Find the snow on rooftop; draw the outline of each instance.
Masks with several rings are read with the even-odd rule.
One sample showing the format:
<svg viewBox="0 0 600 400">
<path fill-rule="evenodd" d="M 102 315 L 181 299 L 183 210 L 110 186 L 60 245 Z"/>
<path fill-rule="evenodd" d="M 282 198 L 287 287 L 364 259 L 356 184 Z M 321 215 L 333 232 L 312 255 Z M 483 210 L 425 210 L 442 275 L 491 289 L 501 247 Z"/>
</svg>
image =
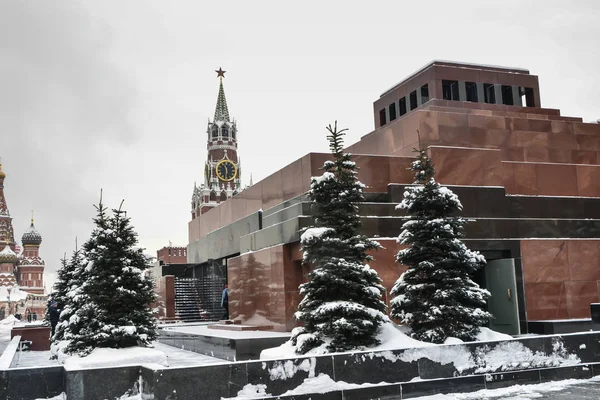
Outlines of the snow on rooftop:
<svg viewBox="0 0 600 400">
<path fill-rule="evenodd" d="M 26 300 L 27 297 L 30 293 L 27 292 L 22 290 L 18 287 L 13 287 L 10 293 L 10 299 L 11 301 L 15 301 Z M 8 287 L 4 286 L 0 286 L 0 299 L 4 300 L 8 298 Z"/>
<path fill-rule="evenodd" d="M 0 255 L 15 255 L 16 257 L 16 253 L 9 247 L 11 246 L 6 245 L 2 251 L 0 251 Z"/>
<path fill-rule="evenodd" d="M 407 81 L 418 75 L 428 68 L 436 64 L 449 66 L 457 68 L 474 69 L 485 69 L 504 70 L 508 73 L 516 73 L 529 74 L 529 70 L 516 67 L 499 66 L 488 64 L 482 64 L 467 62 L 460 62 L 445 60 L 441 60 L 434 60 L 426 64 L 422 67 L 418 69 L 396 84 L 391 87 L 379 96 L 382 97 L 389 93 Z"/>
</svg>

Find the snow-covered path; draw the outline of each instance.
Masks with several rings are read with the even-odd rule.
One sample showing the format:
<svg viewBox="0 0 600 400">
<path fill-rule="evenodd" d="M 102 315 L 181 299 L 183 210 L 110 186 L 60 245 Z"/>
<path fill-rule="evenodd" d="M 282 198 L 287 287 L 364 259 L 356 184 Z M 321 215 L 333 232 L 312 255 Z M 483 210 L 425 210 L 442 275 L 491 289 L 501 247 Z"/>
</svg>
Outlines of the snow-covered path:
<svg viewBox="0 0 600 400">
<path fill-rule="evenodd" d="M 163 344 L 158 341 L 154 343 L 154 349 L 164 352 L 167 356 L 168 364 L 172 367 L 195 366 L 209 364 L 222 363 L 226 362 L 224 360 L 189 351 L 184 350 Z M 14 367 L 18 368 L 50 366 L 60 365 L 58 361 L 50 359 L 51 355 L 51 351 L 26 351 L 16 355 L 18 362 Z M 6 320 L 3 320 L 4 323 L 0 324 L 0 355 L 2 354 L 10 342 L 10 330 L 13 324 Z"/>
<path fill-rule="evenodd" d="M 504 400 L 529 400 L 533 399 L 552 400 L 596 400 L 600 399 L 600 377 L 596 377 L 588 380 L 580 380 L 574 379 L 530 385 L 517 385 L 499 389 L 485 390 L 470 393 L 442 394 L 430 396 L 425 396 L 413 398 L 415 400 Z"/>
<path fill-rule="evenodd" d="M 224 360 L 184 350 L 180 349 L 157 342 L 154 342 L 154 349 L 164 352 L 167 356 L 167 360 L 170 367 L 194 366 L 219 363 L 224 363 Z M 18 362 L 13 368 L 30 367 L 35 367 L 61 365 L 57 360 L 50 360 L 51 355 L 51 351 L 26 351 L 16 355 Z"/>
</svg>

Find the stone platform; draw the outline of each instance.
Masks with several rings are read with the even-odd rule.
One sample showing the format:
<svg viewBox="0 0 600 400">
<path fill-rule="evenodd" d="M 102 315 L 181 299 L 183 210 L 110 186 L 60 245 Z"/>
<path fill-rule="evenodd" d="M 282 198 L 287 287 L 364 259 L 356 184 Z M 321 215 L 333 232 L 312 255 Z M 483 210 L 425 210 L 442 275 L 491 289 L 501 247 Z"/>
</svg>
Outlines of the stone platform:
<svg viewBox="0 0 600 400">
<path fill-rule="evenodd" d="M 246 325 L 232 324 L 198 325 L 178 324 L 174 326 L 164 326 L 159 329 L 158 341 L 164 344 L 229 361 L 254 360 L 258 359 L 262 350 L 281 345 L 289 339 L 290 333 L 254 329 L 250 330 L 243 329 Z M 215 325 L 222 325 L 215 329 Z"/>
<path fill-rule="evenodd" d="M 210 329 L 224 330 L 237 331 L 273 331 L 273 325 L 244 325 L 238 320 L 222 320 L 215 324 L 206 325 Z"/>
<path fill-rule="evenodd" d="M 600 322 L 597 322 L 589 318 L 585 318 L 581 319 L 572 319 L 552 320 L 528 321 L 528 332 L 534 334 L 548 335 L 553 334 L 558 334 L 591 331 L 600 331 Z"/>
</svg>

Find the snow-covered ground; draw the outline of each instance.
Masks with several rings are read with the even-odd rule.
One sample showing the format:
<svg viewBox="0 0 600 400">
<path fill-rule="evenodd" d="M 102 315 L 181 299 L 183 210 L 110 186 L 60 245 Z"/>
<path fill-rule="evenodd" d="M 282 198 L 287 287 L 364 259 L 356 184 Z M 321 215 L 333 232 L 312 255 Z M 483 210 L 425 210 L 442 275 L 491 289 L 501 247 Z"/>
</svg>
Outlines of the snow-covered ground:
<svg viewBox="0 0 600 400">
<path fill-rule="evenodd" d="M 156 364 L 166 360 L 167 366 L 172 367 L 197 366 L 201 365 L 221 363 L 226 363 L 227 361 L 197 353 L 180 349 L 157 342 L 153 342 L 153 349 L 142 349 L 140 351 L 136 348 L 128 354 L 116 353 L 122 350 L 114 351 L 112 355 L 109 349 L 101 349 L 109 351 L 101 351 L 95 354 L 93 359 L 84 360 L 80 359 L 65 363 L 65 367 L 70 368 L 81 368 L 122 365 L 134 364 L 139 365 L 140 362 L 146 364 Z M 59 365 L 61 365 L 57 359 L 51 360 L 52 355 L 51 351 L 24 351 L 20 355 L 17 353 L 18 362 L 13 368 L 37 367 Z M 147 353 L 145 350 L 151 350 Z"/>
<path fill-rule="evenodd" d="M 93 367 L 139 364 L 140 362 L 146 364 L 158 364 L 172 367 L 195 366 L 208 364 L 227 363 L 224 360 L 180 349 L 157 342 L 153 342 L 153 349 L 136 348 L 123 350 L 105 349 L 97 349 L 90 358 L 83 359 L 75 357 L 64 364 L 66 368 L 86 368 Z M 38 367 L 60 365 L 58 359 L 51 360 L 52 351 L 25 351 L 15 354 L 18 362 L 13 368 Z M 10 342 L 10 333 L 13 325 L 28 325 L 18 320 L 12 315 L 0 321 L 0 355 Z"/>
<path fill-rule="evenodd" d="M 8 317 L 0 321 L 0 356 L 8 345 L 10 341 L 11 330 L 15 323 L 19 323 L 21 322 L 12 315 L 9 315 Z"/>
<path fill-rule="evenodd" d="M 414 400 L 467 400 L 500 399 L 507 400 L 558 399 L 564 400 L 571 399 L 587 399 L 591 400 L 600 398 L 600 376 L 584 380 L 578 379 L 571 379 L 559 381 L 552 381 L 538 384 L 526 385 L 516 385 L 504 388 L 480 390 L 480 391 L 468 393 L 440 394 L 429 396 L 423 396 L 414 398 Z M 576 392 L 582 392 L 580 397 Z"/>
<path fill-rule="evenodd" d="M 364 350 L 369 351 L 378 351 L 435 346 L 435 344 L 419 341 L 412 338 L 407 335 L 408 328 L 403 326 L 399 326 L 393 323 L 384 323 L 378 337 L 381 343 L 378 345 Z M 289 340 L 280 346 L 263 350 L 259 359 L 278 359 L 293 358 L 298 356 L 295 351 L 295 348 Z M 511 336 L 493 331 L 488 328 L 481 328 L 481 332 L 478 335 L 477 342 L 509 340 L 513 339 Z M 327 353 L 326 347 L 326 343 L 310 351 L 305 355 L 317 355 Z M 459 344 L 464 342 L 456 338 L 448 338 L 444 344 Z"/>
</svg>

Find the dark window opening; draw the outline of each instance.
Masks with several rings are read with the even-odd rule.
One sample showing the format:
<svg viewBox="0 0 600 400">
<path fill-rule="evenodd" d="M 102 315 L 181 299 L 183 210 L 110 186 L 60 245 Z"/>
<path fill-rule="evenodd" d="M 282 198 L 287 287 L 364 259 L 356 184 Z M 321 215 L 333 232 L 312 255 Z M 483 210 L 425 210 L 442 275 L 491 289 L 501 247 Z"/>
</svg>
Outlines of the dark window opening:
<svg viewBox="0 0 600 400">
<path fill-rule="evenodd" d="M 386 112 L 385 108 L 381 110 L 380 110 L 379 114 L 380 122 L 380 126 L 382 126 L 386 124 Z"/>
<path fill-rule="evenodd" d="M 520 96 L 523 100 L 523 96 L 525 101 L 521 101 L 523 105 L 529 107 L 535 107 L 534 92 L 535 91 L 531 88 L 524 87 L 520 87 Z"/>
<path fill-rule="evenodd" d="M 493 84 L 484 84 L 484 92 L 485 100 L 484 98 L 485 103 L 491 104 L 495 104 L 496 102 L 495 89 Z"/>
<path fill-rule="evenodd" d="M 232 138 L 235 139 L 236 137 L 236 131 L 235 126 L 234 126 L 231 131 Z"/>
<path fill-rule="evenodd" d="M 477 84 L 474 82 L 467 82 L 465 83 L 466 89 L 466 100 L 470 102 L 478 102 Z"/>
<path fill-rule="evenodd" d="M 425 84 L 420 88 L 421 92 L 421 104 L 423 104 L 429 101 L 429 97 L 428 84 Z"/>
<path fill-rule="evenodd" d="M 224 124 L 221 128 L 222 135 L 224 138 L 228 138 L 229 136 L 229 130 L 228 126 Z"/>
<path fill-rule="evenodd" d="M 411 111 L 417 108 L 418 105 L 417 100 L 417 94 L 416 90 L 412 92 L 411 92 L 409 96 L 410 105 L 410 109 Z"/>
<path fill-rule="evenodd" d="M 444 80 L 442 80 L 442 85 L 443 99 L 446 100 L 453 100 L 458 101 L 459 99 L 459 94 L 458 81 Z"/>
<path fill-rule="evenodd" d="M 405 96 L 404 98 L 403 96 L 399 101 L 399 115 L 401 116 L 407 113 L 406 100 Z"/>
<path fill-rule="evenodd" d="M 227 197 L 226 192 L 222 192 L 220 196 L 220 201 L 223 202 L 227 200 Z"/>
<path fill-rule="evenodd" d="M 393 103 L 388 106 L 389 112 L 389 117 L 390 121 L 392 121 L 396 119 L 396 107 L 395 103 Z"/>
<path fill-rule="evenodd" d="M 218 126 L 214 125 L 213 124 L 212 131 L 212 136 L 213 138 L 217 138 L 218 136 Z"/>
<path fill-rule="evenodd" d="M 514 105 L 513 95 L 512 86 L 507 85 L 503 85 L 501 86 L 502 96 L 502 103 L 505 105 Z"/>
</svg>

